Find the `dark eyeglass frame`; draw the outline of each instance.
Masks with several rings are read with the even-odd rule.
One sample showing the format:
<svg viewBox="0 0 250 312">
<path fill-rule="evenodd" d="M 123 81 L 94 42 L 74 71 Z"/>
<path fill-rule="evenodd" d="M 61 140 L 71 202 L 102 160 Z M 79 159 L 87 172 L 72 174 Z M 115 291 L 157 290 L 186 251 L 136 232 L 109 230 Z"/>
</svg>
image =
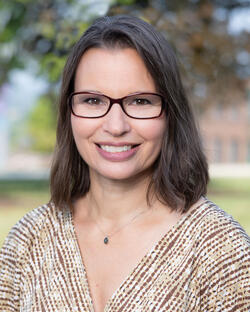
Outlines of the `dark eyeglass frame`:
<svg viewBox="0 0 250 312">
<path fill-rule="evenodd" d="M 108 114 L 108 113 L 113 105 L 114 104 L 119 104 L 122 109 L 123 112 L 129 117 L 135 119 L 154 119 L 160 117 L 165 109 L 166 105 L 165 106 L 165 101 L 163 96 L 157 93 L 144 92 L 142 93 L 135 93 L 125 96 L 124 97 L 115 99 L 108 96 L 104 94 L 100 93 L 80 91 L 81 92 L 75 92 L 71 93 L 68 99 L 68 102 L 70 106 L 72 114 L 77 117 L 81 118 L 94 119 L 103 117 Z M 152 117 L 138 117 L 130 116 L 125 110 L 123 104 L 123 100 L 126 98 L 131 97 L 136 95 L 155 95 L 160 97 L 161 99 L 161 109 L 160 113 L 156 116 Z M 96 95 L 103 96 L 109 99 L 110 103 L 108 108 L 106 112 L 102 115 L 97 117 L 87 117 L 78 115 L 74 113 L 72 105 L 72 100 L 73 96 L 78 94 L 91 94 Z"/>
</svg>

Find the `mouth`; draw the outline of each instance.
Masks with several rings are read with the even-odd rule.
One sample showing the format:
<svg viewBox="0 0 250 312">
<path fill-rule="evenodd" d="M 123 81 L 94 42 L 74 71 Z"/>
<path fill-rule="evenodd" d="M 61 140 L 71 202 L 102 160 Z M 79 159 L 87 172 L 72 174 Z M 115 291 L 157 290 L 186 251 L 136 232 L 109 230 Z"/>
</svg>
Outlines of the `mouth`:
<svg viewBox="0 0 250 312">
<path fill-rule="evenodd" d="M 122 145 L 118 146 L 110 145 L 96 144 L 98 147 L 107 152 L 112 153 L 120 153 L 128 151 L 134 148 L 135 148 L 141 144 L 129 145 Z"/>
</svg>

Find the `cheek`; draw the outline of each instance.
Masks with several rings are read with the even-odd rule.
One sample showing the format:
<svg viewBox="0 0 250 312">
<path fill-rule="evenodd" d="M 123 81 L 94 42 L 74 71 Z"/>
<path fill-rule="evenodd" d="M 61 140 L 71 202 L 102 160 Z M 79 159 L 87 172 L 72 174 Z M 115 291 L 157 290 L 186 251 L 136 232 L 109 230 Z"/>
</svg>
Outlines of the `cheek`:
<svg viewBox="0 0 250 312">
<path fill-rule="evenodd" d="M 90 139 L 95 131 L 97 126 L 95 124 L 92 119 L 90 123 L 90 120 L 79 118 L 72 116 L 71 119 L 71 123 L 72 131 L 75 143 L 78 151 L 84 161 L 88 164 L 89 164 L 89 159 L 91 159 L 91 150 L 93 147 L 90 143 Z"/>
<path fill-rule="evenodd" d="M 71 123 L 73 135 L 76 142 L 76 144 L 79 139 L 88 139 L 95 131 L 97 127 L 95 122 L 88 120 L 89 119 L 78 118 L 74 116 L 71 116 Z"/>
<path fill-rule="evenodd" d="M 164 136 L 165 131 L 166 127 L 166 122 L 165 118 L 163 119 L 156 119 L 148 120 L 147 123 L 145 123 L 141 124 L 140 128 L 140 132 L 145 141 L 151 141 L 152 144 L 157 145 L 161 143 Z"/>
</svg>

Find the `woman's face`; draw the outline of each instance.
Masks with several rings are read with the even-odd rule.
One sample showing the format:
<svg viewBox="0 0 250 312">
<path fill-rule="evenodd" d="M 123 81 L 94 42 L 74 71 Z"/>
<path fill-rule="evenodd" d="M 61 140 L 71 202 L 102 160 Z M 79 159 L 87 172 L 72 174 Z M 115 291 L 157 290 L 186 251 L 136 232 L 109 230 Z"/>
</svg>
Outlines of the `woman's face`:
<svg viewBox="0 0 250 312">
<path fill-rule="evenodd" d="M 81 118 L 77 117 L 72 114 L 71 119 L 73 133 L 76 145 L 81 156 L 89 166 L 91 179 L 95 176 L 99 178 L 104 177 L 108 179 L 117 180 L 128 179 L 139 174 L 147 173 L 153 164 L 160 152 L 161 147 L 166 124 L 165 113 L 155 119 L 149 119 L 139 120 L 128 117 L 122 110 L 119 104 L 114 104 L 108 114 L 103 117 L 94 119 Z M 89 91 L 103 94 L 113 98 L 120 98 L 138 92 L 156 92 L 154 82 L 147 70 L 139 54 L 133 48 L 117 49 L 91 48 L 82 57 L 77 69 L 75 79 L 75 92 L 84 91 Z"/>
</svg>

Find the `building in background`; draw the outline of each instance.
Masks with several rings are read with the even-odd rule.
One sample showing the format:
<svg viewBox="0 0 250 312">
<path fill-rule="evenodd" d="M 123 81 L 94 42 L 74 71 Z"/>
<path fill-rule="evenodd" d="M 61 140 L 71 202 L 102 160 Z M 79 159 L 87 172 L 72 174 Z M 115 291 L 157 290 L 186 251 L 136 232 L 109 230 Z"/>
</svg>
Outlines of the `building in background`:
<svg viewBox="0 0 250 312">
<path fill-rule="evenodd" d="M 200 118 L 200 127 L 202 135 L 204 147 L 209 163 L 250 163 L 250 84 L 247 89 L 247 95 L 245 99 L 239 102 L 235 98 L 235 103 L 226 104 L 216 103 L 208 108 Z"/>
</svg>

